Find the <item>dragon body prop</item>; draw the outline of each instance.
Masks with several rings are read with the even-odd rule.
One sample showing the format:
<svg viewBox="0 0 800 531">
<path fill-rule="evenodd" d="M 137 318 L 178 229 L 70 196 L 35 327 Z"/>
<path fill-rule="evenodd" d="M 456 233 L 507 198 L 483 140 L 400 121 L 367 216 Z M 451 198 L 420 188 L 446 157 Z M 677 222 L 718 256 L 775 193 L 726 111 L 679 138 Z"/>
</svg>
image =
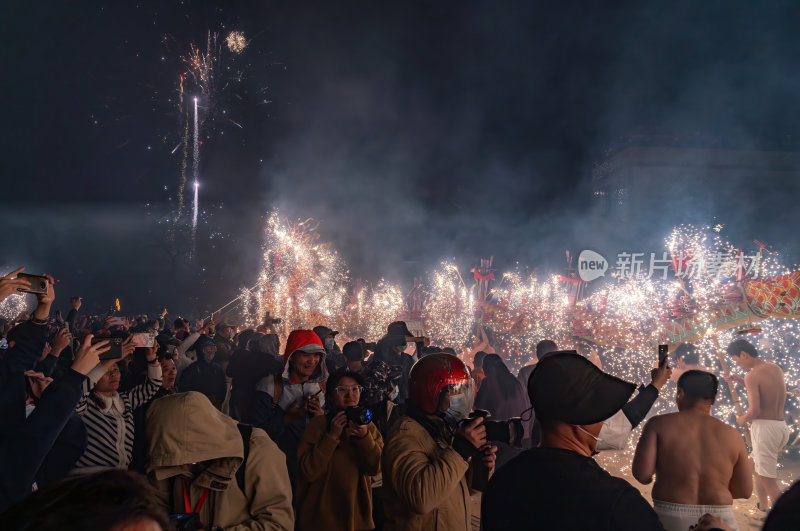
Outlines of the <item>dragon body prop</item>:
<svg viewBox="0 0 800 531">
<path fill-rule="evenodd" d="M 732 290 L 721 294 L 719 299 L 705 308 L 689 307 L 676 318 L 665 318 L 663 322 L 653 323 L 648 329 L 631 332 L 630 326 L 619 318 L 581 307 L 576 307 L 574 313 L 575 335 L 598 344 L 626 349 L 632 347 L 634 343 L 648 342 L 652 345 L 665 344 L 693 343 L 709 332 L 719 332 L 770 318 L 800 318 L 800 270 L 790 274 L 743 281 L 738 292 Z"/>
<path fill-rule="evenodd" d="M 700 306 L 687 295 L 662 308 L 651 317 L 639 316 L 636 323 L 631 323 L 629 317 L 613 314 L 602 306 L 598 308 L 580 303 L 560 315 L 531 305 L 523 312 L 514 312 L 504 307 L 503 303 L 487 302 L 480 305 L 483 321 L 496 332 L 514 335 L 523 333 L 530 321 L 572 319 L 566 330 L 567 335 L 590 341 L 599 345 L 628 349 L 650 345 L 654 348 L 659 344 L 675 345 L 695 342 L 710 332 L 718 332 L 752 324 L 768 318 L 800 318 L 800 270 L 789 274 L 726 284 L 720 289 L 720 293 Z"/>
</svg>

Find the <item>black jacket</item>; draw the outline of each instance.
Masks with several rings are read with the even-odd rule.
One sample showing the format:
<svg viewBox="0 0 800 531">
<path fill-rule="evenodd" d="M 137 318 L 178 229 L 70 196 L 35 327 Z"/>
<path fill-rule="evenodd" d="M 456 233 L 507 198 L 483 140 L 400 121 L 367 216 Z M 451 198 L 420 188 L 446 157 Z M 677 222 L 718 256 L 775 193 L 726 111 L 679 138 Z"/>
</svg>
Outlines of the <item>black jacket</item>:
<svg viewBox="0 0 800 531">
<path fill-rule="evenodd" d="M 227 392 L 227 385 L 225 379 L 225 374 L 221 366 L 216 363 L 206 363 L 202 355 L 199 355 L 197 361 L 188 366 L 181 375 L 178 381 L 178 388 L 180 392 L 197 391 L 207 396 L 217 408 L 220 408 L 225 399 Z"/>
<path fill-rule="evenodd" d="M 389 337 L 387 336 L 378 341 L 375 353 L 370 361 L 375 360 L 383 361 L 391 366 L 401 367 L 402 371 L 402 375 L 398 384 L 399 391 L 397 399 L 395 401 L 399 404 L 404 403 L 408 396 L 408 379 L 410 370 L 414 363 L 414 359 L 409 355 L 404 353 L 399 354 L 393 350 L 392 342 Z"/>
<path fill-rule="evenodd" d="M 44 347 L 46 328 L 29 321 L 20 325 L 14 333 L 14 347 L 7 350 L 0 363 L 0 468 L 3 472 L 0 476 L 0 512 L 30 493 L 38 471 L 62 431 L 71 418 L 82 395 L 82 386 L 86 376 L 69 369 L 51 383 L 44 391 L 36 408 L 26 420 L 25 413 L 26 392 L 24 371 L 34 368 Z"/>
<path fill-rule="evenodd" d="M 237 350 L 231 357 L 227 369 L 227 375 L 232 378 L 230 413 L 231 417 L 241 421 L 248 411 L 255 392 L 255 387 L 259 380 L 270 374 L 281 373 L 283 369 L 283 363 L 275 356 L 266 352 L 243 350 Z"/>
<path fill-rule="evenodd" d="M 484 531 L 516 529 L 533 529 L 633 531 L 663 530 L 655 511 L 636 489 L 623 479 L 611 476 L 592 459 L 569 450 L 554 448 L 534 448 L 523 453 L 496 471 L 482 498 L 482 521 Z"/>
</svg>

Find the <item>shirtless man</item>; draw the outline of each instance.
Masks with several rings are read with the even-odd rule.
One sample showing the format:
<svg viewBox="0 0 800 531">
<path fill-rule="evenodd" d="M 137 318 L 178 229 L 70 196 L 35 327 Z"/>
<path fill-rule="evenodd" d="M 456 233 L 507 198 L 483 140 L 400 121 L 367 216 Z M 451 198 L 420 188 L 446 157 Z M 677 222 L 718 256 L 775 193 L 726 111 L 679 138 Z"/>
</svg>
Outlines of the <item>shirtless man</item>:
<svg viewBox="0 0 800 531">
<path fill-rule="evenodd" d="M 655 416 L 647 422 L 637 446 L 632 465 L 633 476 L 641 483 L 648 485 L 656 474 L 656 481 L 652 493 L 654 508 L 666 531 L 685 531 L 706 512 L 719 517 L 734 530 L 738 529 L 732 507 L 733 498 L 749 498 L 753 490 L 752 474 L 746 447 L 739 432 L 734 428 L 711 416 L 710 411 L 715 401 L 718 385 L 717 377 L 705 371 L 691 370 L 685 372 L 678 381 L 677 402 L 678 412 Z"/>
<path fill-rule="evenodd" d="M 678 380 L 683 373 L 689 370 L 696 370 L 707 371 L 709 370 L 700 363 L 700 356 L 695 346 L 689 343 L 681 343 L 672 354 L 675 361 L 675 363 L 670 380 L 677 383 Z"/>
<path fill-rule="evenodd" d="M 780 492 L 777 482 L 777 457 L 789 440 L 789 430 L 784 420 L 784 410 L 786 398 L 786 389 L 783 370 L 775 364 L 761 359 L 758 352 L 752 344 L 745 340 L 741 339 L 732 342 L 727 349 L 728 354 L 733 358 L 737 365 L 747 372 L 744 378 L 732 375 L 727 378 L 728 383 L 744 385 L 747 391 L 748 411 L 743 415 L 737 415 L 736 420 L 738 424 L 744 426 L 747 422 L 751 422 L 752 445 L 752 456 L 755 467 L 755 484 L 759 509 L 767 511 L 776 502 Z"/>
</svg>

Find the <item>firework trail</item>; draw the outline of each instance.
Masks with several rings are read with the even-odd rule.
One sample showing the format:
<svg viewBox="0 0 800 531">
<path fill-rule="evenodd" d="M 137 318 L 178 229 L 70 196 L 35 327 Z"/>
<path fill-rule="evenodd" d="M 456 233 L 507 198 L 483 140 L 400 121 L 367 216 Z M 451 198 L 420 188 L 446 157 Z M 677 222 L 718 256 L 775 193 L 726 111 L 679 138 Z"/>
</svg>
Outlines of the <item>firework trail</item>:
<svg viewBox="0 0 800 531">
<path fill-rule="evenodd" d="M 193 240 L 195 235 L 197 227 L 198 209 L 199 203 L 198 199 L 199 189 L 199 140 L 198 100 L 196 96 L 194 99 L 194 123 L 193 146 L 193 158 L 192 165 L 194 194 L 192 223 L 192 234 Z"/>
<path fill-rule="evenodd" d="M 208 135 L 213 131 L 213 123 L 217 116 L 216 107 L 218 96 L 233 82 L 242 82 L 242 72 L 237 72 L 230 82 L 221 76 L 221 60 L 224 46 L 233 55 L 241 54 L 250 43 L 240 31 L 230 31 L 224 41 L 219 40 L 219 33 L 207 30 L 205 50 L 193 43 L 189 43 L 189 52 L 180 57 L 185 69 L 179 76 L 177 104 L 179 127 L 181 131 L 182 139 L 170 153 L 174 154 L 183 143 L 180 167 L 180 179 L 177 196 L 177 209 L 173 219 L 176 224 L 184 221 L 184 210 L 188 204 L 185 195 L 190 154 L 192 158 L 192 184 L 194 195 L 191 226 L 193 238 L 196 231 L 199 213 L 198 197 L 199 147 L 200 128 Z M 204 115 L 201 120 L 199 116 L 197 96 L 194 97 L 194 109 L 190 108 L 191 102 L 187 103 L 185 97 L 187 81 L 194 85 L 194 89 L 204 100 Z M 242 124 L 226 116 L 225 120 L 243 130 Z M 190 120 L 192 111 L 194 112 L 193 121 L 194 128 L 190 132 Z"/>
<path fill-rule="evenodd" d="M 186 181 L 186 176 L 188 157 L 189 123 L 188 114 L 188 109 L 184 109 L 184 80 L 183 75 L 179 75 L 179 111 L 178 116 L 183 118 L 183 146 L 181 164 L 180 180 L 178 190 L 178 206 L 176 215 L 174 219 L 175 223 L 179 222 L 183 214 L 184 200 L 184 193 Z"/>
</svg>

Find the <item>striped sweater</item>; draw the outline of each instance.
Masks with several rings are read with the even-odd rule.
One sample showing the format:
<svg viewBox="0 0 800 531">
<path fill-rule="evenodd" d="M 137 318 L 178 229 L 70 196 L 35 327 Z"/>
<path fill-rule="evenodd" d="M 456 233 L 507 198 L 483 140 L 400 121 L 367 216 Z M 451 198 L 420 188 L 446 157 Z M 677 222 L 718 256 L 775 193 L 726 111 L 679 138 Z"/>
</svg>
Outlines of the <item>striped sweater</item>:
<svg viewBox="0 0 800 531">
<path fill-rule="evenodd" d="M 132 457 L 134 434 L 133 410 L 147 403 L 158 391 L 161 385 L 161 366 L 148 366 L 148 378 L 141 384 L 123 393 L 115 393 L 111 398 L 98 395 L 90 397 L 91 388 L 105 372 L 102 368 L 91 371 L 88 376 L 90 381 L 84 388 L 84 393 L 76 409 L 87 427 L 88 443 L 86 450 L 76 464 L 76 469 L 93 469 L 114 468 L 127 469 Z M 100 407 L 96 402 L 99 397 L 105 407 Z"/>
</svg>

